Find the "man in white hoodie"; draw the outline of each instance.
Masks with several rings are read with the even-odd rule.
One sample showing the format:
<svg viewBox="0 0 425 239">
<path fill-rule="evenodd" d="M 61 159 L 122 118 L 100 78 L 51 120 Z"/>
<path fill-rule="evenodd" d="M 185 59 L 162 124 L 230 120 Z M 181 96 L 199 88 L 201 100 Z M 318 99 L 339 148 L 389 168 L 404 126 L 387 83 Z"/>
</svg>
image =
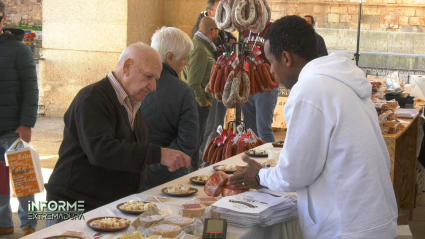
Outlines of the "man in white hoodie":
<svg viewBox="0 0 425 239">
<path fill-rule="evenodd" d="M 271 64 L 271 73 L 275 73 L 278 81 L 291 91 L 284 112 L 288 127 L 285 143 L 279 158 L 279 164 L 274 168 L 264 169 L 255 161 L 245 156 L 244 160 L 249 166 L 243 173 L 230 177 L 231 184 L 246 188 L 256 188 L 263 186 L 276 191 L 297 192 L 300 223 L 304 238 L 322 239 L 327 238 L 352 239 L 357 238 L 396 238 L 398 234 L 397 225 L 397 205 L 389 173 L 390 163 L 388 151 L 381 133 L 375 108 L 370 98 L 372 85 L 365 79 L 364 74 L 354 63 L 346 53 L 334 53 L 328 56 L 317 58 L 317 45 L 314 29 L 303 19 L 297 16 L 286 16 L 273 23 L 265 37 L 265 53 Z"/>
</svg>

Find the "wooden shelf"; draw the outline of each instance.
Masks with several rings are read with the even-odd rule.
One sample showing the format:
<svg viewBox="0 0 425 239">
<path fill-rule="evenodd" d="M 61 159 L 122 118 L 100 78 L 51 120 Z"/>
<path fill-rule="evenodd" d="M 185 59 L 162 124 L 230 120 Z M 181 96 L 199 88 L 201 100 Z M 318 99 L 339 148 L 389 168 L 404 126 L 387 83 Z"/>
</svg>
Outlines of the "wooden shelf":
<svg viewBox="0 0 425 239">
<path fill-rule="evenodd" d="M 399 212 L 404 210 L 403 217 L 407 220 L 399 220 L 399 224 L 405 224 L 407 221 L 412 219 L 415 199 L 416 171 L 418 134 L 419 130 L 419 117 L 422 113 L 422 107 L 417 102 L 415 109 L 419 110 L 419 114 L 412 119 L 401 118 L 401 120 L 408 122 L 402 125 L 406 128 L 400 130 L 395 134 L 387 134 L 383 135 L 390 157 L 390 174 L 394 189 L 399 209 Z"/>
</svg>

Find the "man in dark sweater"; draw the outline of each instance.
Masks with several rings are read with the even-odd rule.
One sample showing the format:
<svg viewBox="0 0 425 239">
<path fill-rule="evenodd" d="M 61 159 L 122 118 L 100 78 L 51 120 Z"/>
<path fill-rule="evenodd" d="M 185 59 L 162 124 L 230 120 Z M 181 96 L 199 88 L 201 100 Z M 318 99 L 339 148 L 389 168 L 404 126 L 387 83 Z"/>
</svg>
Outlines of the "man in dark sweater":
<svg viewBox="0 0 425 239">
<path fill-rule="evenodd" d="M 4 154 L 9 147 L 19 138 L 26 142 L 31 142 L 31 130 L 34 126 L 36 121 L 38 104 L 38 89 L 35 65 L 29 48 L 22 43 L 25 34 L 24 31 L 17 29 L 3 28 L 3 25 L 6 20 L 5 9 L 5 4 L 0 1 L 0 162 L 5 162 Z M 0 235 L 11 234 L 14 232 L 11 207 L 10 206 L 10 195 L 0 195 Z M 34 195 L 17 198 L 20 204 L 18 215 L 21 221 L 21 228 L 23 231 L 23 235 L 28 235 L 36 230 L 37 220 L 28 220 L 28 201 L 34 201 Z"/>
<path fill-rule="evenodd" d="M 325 42 L 322 36 L 320 36 L 316 31 L 316 38 L 318 46 L 318 53 L 319 57 L 325 56 L 329 55 L 328 54 Z M 304 18 L 309 24 L 313 26 L 313 29 L 315 26 L 315 22 L 314 17 L 310 15 L 305 15 Z"/>
<path fill-rule="evenodd" d="M 149 93 L 156 91 L 156 82 L 161 73 L 162 67 L 161 58 L 157 52 L 149 46 L 140 42 L 131 45 L 125 49 L 121 55 L 115 72 L 111 72 L 102 80 L 83 88 L 74 99 L 64 116 L 65 127 L 64 132 L 64 138 L 59 150 L 59 159 L 48 182 L 45 186 L 47 191 L 47 200 L 75 202 L 81 200 L 85 202 L 85 211 L 91 210 L 132 194 L 141 192 L 142 183 L 146 180 L 145 170 L 148 165 L 161 163 L 167 167 L 169 171 L 174 171 L 182 167 L 190 167 L 190 157 L 180 151 L 166 148 L 162 148 L 158 145 L 148 143 L 148 135 L 147 128 L 140 111 L 141 102 Z M 46 227 L 55 224 L 58 220 L 46 221 Z"/>
<path fill-rule="evenodd" d="M 163 68 L 161 75 L 157 83 L 157 91 L 149 94 L 142 103 L 141 108 L 141 112 L 148 128 L 149 136 L 148 135 L 149 142 L 168 148 L 179 150 L 192 157 L 198 146 L 199 130 L 199 124 L 197 104 L 194 93 L 186 83 L 179 79 L 183 67 L 188 64 L 188 60 L 189 54 L 193 47 L 192 41 L 186 33 L 179 29 L 172 27 L 165 27 L 156 31 L 151 40 L 151 46 L 158 51 L 162 58 Z M 173 172 L 169 172 L 166 166 L 158 164 L 152 164 L 147 169 L 147 179 L 143 186 L 143 190 L 147 190 L 170 181 L 187 174 L 187 170 L 184 166 Z"/>
</svg>

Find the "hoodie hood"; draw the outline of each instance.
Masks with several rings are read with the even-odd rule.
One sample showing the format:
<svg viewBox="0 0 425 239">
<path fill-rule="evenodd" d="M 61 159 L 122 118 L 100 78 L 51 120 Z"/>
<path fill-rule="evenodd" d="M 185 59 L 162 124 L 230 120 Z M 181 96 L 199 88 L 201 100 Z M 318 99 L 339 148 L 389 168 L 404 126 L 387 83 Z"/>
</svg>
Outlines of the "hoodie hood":
<svg viewBox="0 0 425 239">
<path fill-rule="evenodd" d="M 356 66 L 354 62 L 347 53 L 341 52 L 335 52 L 327 56 L 318 58 L 309 62 L 302 70 L 300 74 L 299 79 L 305 78 L 306 77 L 310 78 L 316 75 L 322 75 L 330 77 L 334 80 L 339 81 L 350 87 L 360 98 L 370 98 L 372 90 L 372 86 L 369 81 L 365 77 L 365 73 L 361 69 Z"/>
<path fill-rule="evenodd" d="M 24 39 L 25 33 L 23 30 L 19 29 L 7 28 L 3 28 L 3 33 L 4 34 L 0 35 L 0 43 L 2 43 L 9 39 L 14 40 L 16 40 L 22 42 Z"/>
</svg>

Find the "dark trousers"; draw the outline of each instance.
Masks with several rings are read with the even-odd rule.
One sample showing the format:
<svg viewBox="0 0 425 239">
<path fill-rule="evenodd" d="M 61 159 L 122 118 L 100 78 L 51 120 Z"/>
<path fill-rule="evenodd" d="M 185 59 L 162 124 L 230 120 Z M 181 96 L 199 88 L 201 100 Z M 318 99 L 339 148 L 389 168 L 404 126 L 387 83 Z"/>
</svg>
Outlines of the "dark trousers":
<svg viewBox="0 0 425 239">
<path fill-rule="evenodd" d="M 145 191 L 160 185 L 171 181 L 187 174 L 188 170 L 184 167 L 183 167 L 173 172 L 170 172 L 166 166 L 159 164 L 155 164 L 148 167 L 147 166 L 146 172 L 147 180 L 143 183 L 142 187 L 142 191 Z"/>
<path fill-rule="evenodd" d="M 204 134 L 208 117 L 210 112 L 210 106 L 204 107 L 202 107 L 198 105 L 199 125 L 199 136 L 200 134 L 199 143 L 197 149 L 193 155 L 191 162 L 191 166 L 188 172 L 192 172 L 197 170 L 201 164 L 202 162 L 202 157 L 200 157 L 200 155 L 199 151 L 204 139 Z"/>
<path fill-rule="evenodd" d="M 202 159 L 205 149 L 207 145 L 211 140 L 213 138 L 218 135 L 217 130 L 218 126 L 221 125 L 224 127 L 224 121 L 227 110 L 227 109 L 222 102 L 218 102 L 217 100 L 213 100 L 212 104 L 206 125 L 205 130 L 203 143 L 201 145 L 199 152 L 199 157 Z"/>
</svg>

